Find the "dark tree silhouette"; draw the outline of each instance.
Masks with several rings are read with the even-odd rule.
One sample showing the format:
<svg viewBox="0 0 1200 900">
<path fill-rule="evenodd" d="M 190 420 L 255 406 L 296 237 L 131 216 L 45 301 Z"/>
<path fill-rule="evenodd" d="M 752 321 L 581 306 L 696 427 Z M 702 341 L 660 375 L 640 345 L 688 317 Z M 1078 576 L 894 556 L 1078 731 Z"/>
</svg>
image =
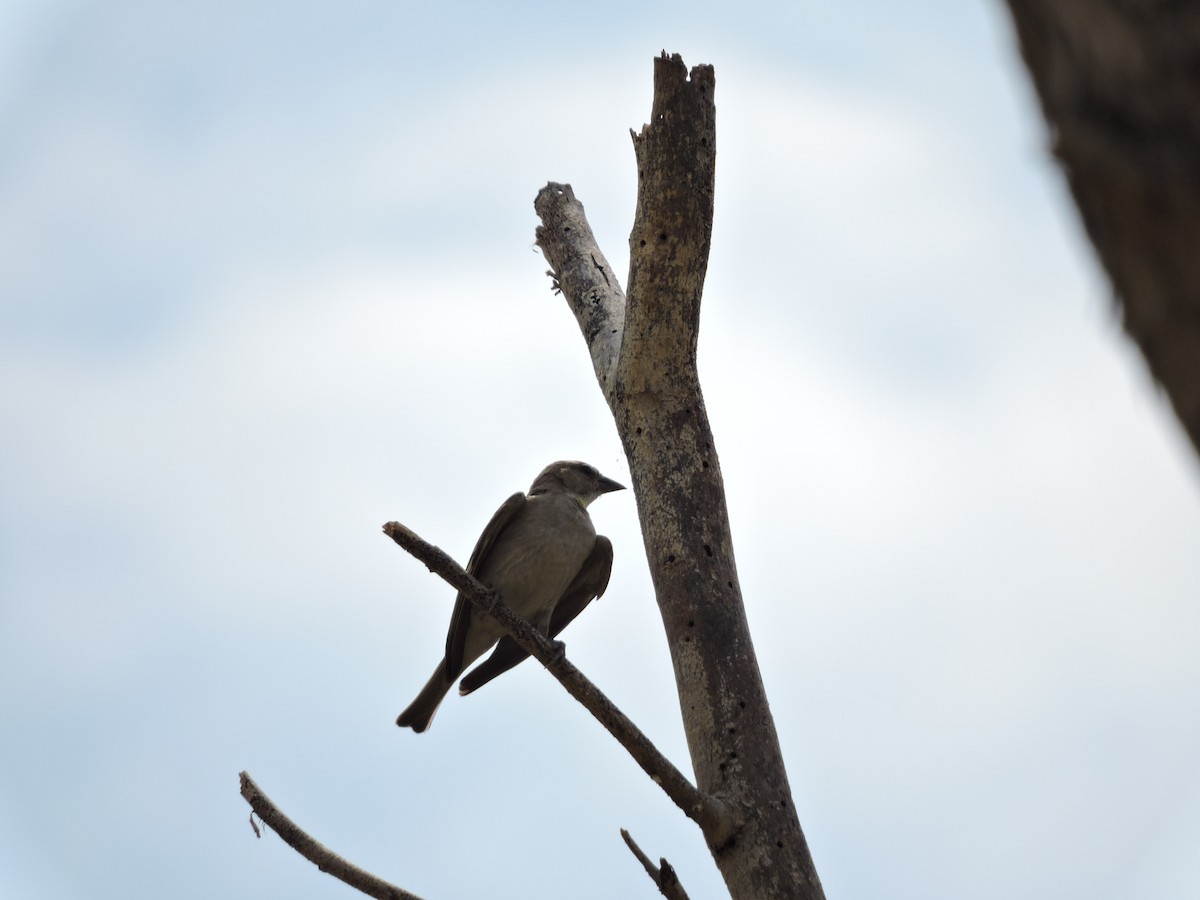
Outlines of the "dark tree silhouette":
<svg viewBox="0 0 1200 900">
<path fill-rule="evenodd" d="M 1061 164 L 1085 228 L 1110 279 L 1123 313 L 1125 329 L 1141 350 L 1155 379 L 1165 390 L 1196 451 L 1200 454 L 1200 5 L 1174 0 L 1008 0 L 1022 52 L 1050 127 L 1052 148 Z"/>
</svg>

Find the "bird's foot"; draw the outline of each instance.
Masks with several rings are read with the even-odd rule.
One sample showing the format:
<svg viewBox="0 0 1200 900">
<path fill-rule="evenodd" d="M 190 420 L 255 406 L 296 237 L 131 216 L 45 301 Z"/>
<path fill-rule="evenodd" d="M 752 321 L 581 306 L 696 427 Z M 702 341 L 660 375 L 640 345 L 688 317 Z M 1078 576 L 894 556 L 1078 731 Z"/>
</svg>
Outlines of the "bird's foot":
<svg viewBox="0 0 1200 900">
<path fill-rule="evenodd" d="M 551 640 L 550 642 L 553 649 L 552 658 L 552 662 L 556 663 L 560 662 L 566 658 L 566 646 L 564 642 L 560 640 Z"/>
</svg>

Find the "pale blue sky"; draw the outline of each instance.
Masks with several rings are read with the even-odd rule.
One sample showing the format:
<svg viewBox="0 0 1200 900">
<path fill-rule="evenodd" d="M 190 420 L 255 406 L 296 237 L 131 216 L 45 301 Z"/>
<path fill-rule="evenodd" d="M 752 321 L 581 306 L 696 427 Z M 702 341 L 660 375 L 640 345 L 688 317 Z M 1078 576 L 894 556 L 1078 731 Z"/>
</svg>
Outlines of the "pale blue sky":
<svg viewBox="0 0 1200 900">
<path fill-rule="evenodd" d="M 697 832 L 537 665 L 526 664 L 469 699 L 450 698 L 425 736 L 392 725 L 440 655 L 451 594 L 379 532 L 396 518 L 463 559 L 495 506 L 556 457 L 583 457 L 622 482 L 629 476 L 576 327 L 533 247 L 533 195 L 548 179 L 573 183 L 616 270 L 624 273 L 636 178 L 629 136 L 649 115 L 652 59 L 662 48 L 717 67 L 718 214 L 702 323 L 701 373 L 728 489 L 740 575 L 803 826 L 830 898 L 1175 900 L 1200 896 L 1200 473 L 1175 422 L 1127 341 L 1060 182 L 1001 6 L 993 3 L 713 4 L 99 3 L 0 3 L 0 694 L 0 896 L 36 900 L 355 896 L 268 835 L 255 841 L 236 784 L 243 767 L 298 821 L 349 859 L 429 898 L 655 896 L 617 832 L 626 826 L 651 856 L 667 855 L 694 897 L 719 896 L 720 880 Z M 617 556 L 609 594 L 564 635 L 569 653 L 686 771 L 689 767 L 631 496 L 617 493 L 592 507 Z"/>
</svg>

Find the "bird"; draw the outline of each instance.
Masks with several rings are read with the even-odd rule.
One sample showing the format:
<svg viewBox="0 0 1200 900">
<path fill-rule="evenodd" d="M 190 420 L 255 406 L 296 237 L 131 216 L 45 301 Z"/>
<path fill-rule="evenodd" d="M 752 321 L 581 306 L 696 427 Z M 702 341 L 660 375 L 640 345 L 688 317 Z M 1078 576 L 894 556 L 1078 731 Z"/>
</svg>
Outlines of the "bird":
<svg viewBox="0 0 1200 900">
<path fill-rule="evenodd" d="M 545 635 L 552 639 L 592 601 L 604 593 L 610 577 L 613 552 L 609 539 L 596 533 L 586 507 L 599 496 L 625 488 L 583 461 L 561 460 L 546 466 L 534 480 L 528 494 L 516 492 L 502 504 L 485 527 L 472 552 L 466 571 L 499 595 L 500 599 Z M 416 698 L 397 718 L 396 724 L 420 733 L 428 729 L 441 702 L 462 673 L 495 645 L 492 655 L 461 680 L 459 695 L 466 695 L 524 660 L 529 654 L 518 646 L 497 621 L 475 609 L 463 593 L 458 593 L 448 632 L 444 657 Z"/>
</svg>

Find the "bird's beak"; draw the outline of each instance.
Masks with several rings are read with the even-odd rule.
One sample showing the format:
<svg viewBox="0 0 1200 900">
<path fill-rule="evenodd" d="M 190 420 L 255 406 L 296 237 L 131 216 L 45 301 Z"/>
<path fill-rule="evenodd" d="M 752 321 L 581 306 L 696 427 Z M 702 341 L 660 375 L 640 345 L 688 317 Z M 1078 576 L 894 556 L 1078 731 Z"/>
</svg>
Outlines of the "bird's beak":
<svg viewBox="0 0 1200 900">
<path fill-rule="evenodd" d="M 611 479 L 601 475 L 598 481 L 598 493 L 606 493 L 626 489 L 623 485 Z"/>
</svg>

